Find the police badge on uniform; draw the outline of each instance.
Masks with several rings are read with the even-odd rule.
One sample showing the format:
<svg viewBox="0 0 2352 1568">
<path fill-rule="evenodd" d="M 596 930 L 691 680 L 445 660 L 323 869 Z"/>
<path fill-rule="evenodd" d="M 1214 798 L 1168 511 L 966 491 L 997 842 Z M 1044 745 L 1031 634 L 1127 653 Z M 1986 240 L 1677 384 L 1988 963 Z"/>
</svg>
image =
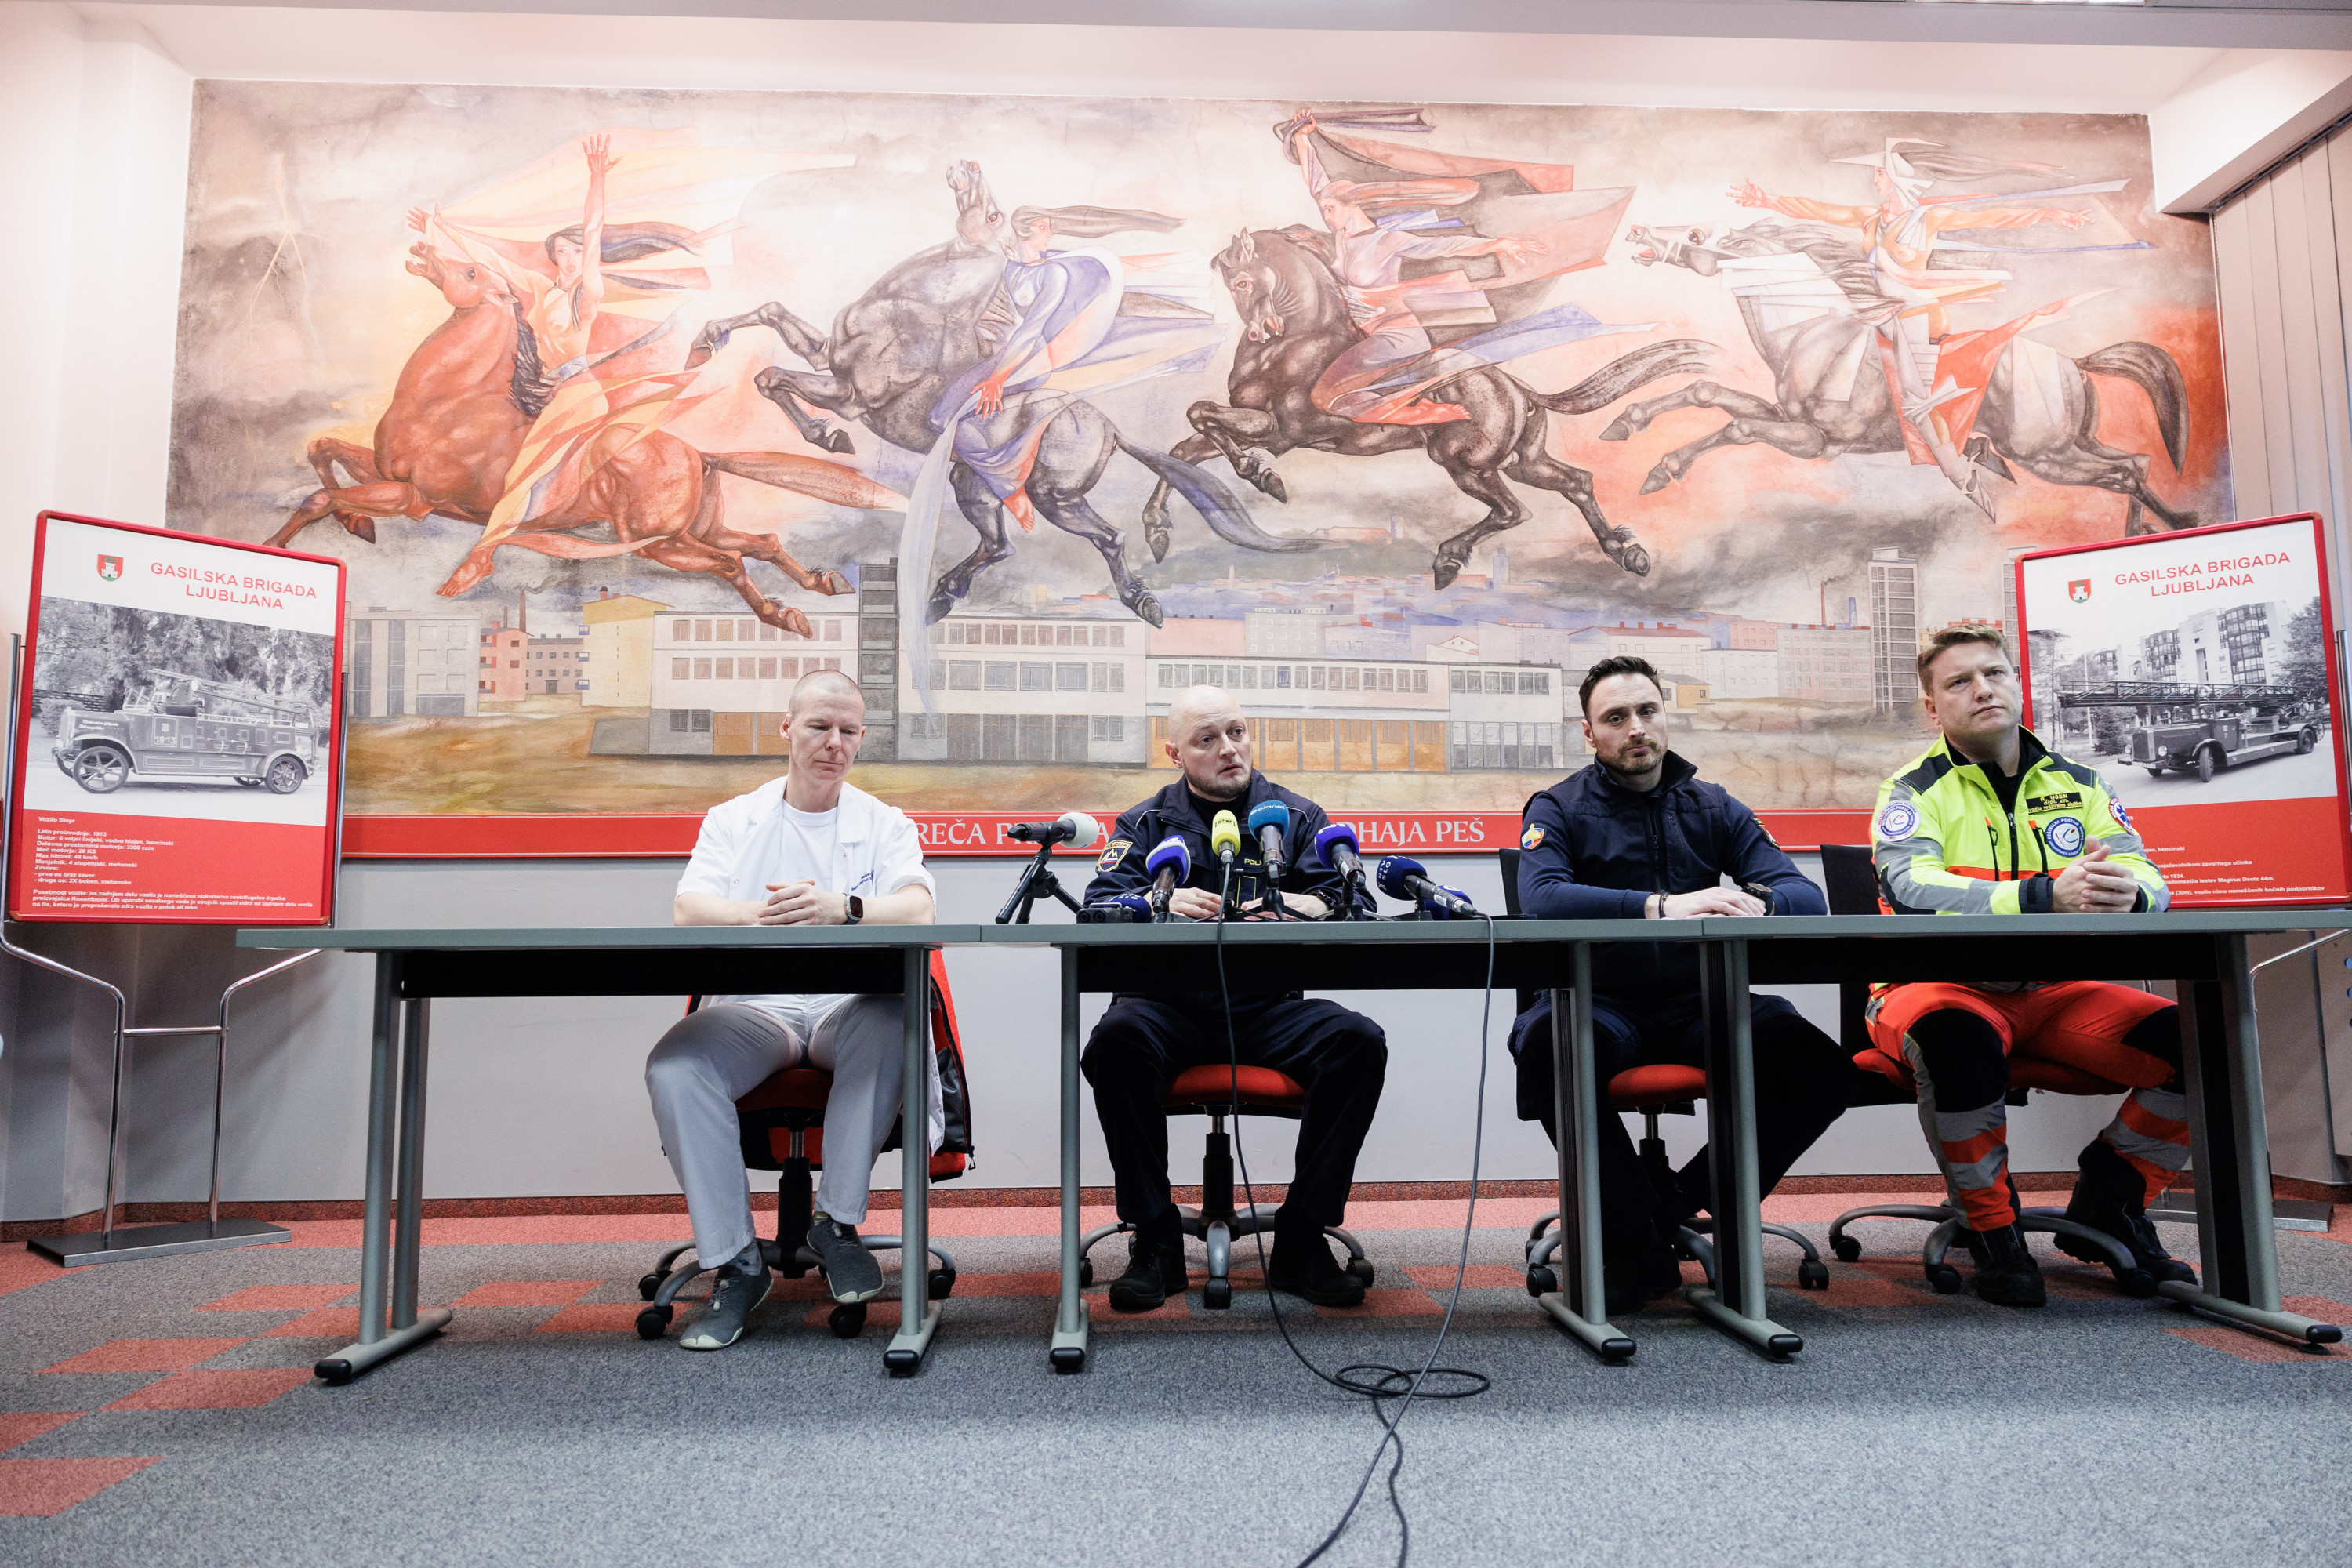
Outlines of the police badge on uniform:
<svg viewBox="0 0 2352 1568">
<path fill-rule="evenodd" d="M 1132 840 L 1123 837 L 1115 837 L 1105 846 L 1097 859 L 1097 873 L 1109 873 L 1118 865 L 1132 844 Z"/>
<path fill-rule="evenodd" d="M 1520 843 L 1522 850 L 1531 851 L 1538 847 L 1545 836 L 1545 829 L 1539 826 L 1528 827 L 1523 834 Z"/>
</svg>

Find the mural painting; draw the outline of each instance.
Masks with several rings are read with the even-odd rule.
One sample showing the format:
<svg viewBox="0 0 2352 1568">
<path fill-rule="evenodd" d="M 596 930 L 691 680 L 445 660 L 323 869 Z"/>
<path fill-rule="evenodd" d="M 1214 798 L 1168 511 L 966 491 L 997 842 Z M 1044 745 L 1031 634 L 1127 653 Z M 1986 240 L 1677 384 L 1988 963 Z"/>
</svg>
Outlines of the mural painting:
<svg viewBox="0 0 2352 1568">
<path fill-rule="evenodd" d="M 419 822 L 501 813 L 577 817 L 586 851 L 601 817 L 697 812 L 772 773 L 791 682 L 815 667 L 852 671 L 868 692 L 867 784 L 916 810 L 1118 805 L 1156 786 L 1154 730 L 1175 689 L 1205 679 L 1235 690 L 1257 722 L 1261 766 L 1339 809 L 1506 811 L 1582 760 L 1573 690 L 1593 659 L 1638 652 L 1666 674 L 1683 751 L 1760 808 L 1863 810 L 1885 770 L 1920 746 L 1910 665 L 1920 634 L 1952 621 L 2015 621 L 2010 563 L 2020 552 L 2224 520 L 2230 509 L 2212 279 L 2201 227 L 2152 210 L 2145 124 L 2125 118 L 656 92 L 208 82 L 198 88 L 170 523 L 335 554 L 352 571 L 351 811 Z"/>
</svg>

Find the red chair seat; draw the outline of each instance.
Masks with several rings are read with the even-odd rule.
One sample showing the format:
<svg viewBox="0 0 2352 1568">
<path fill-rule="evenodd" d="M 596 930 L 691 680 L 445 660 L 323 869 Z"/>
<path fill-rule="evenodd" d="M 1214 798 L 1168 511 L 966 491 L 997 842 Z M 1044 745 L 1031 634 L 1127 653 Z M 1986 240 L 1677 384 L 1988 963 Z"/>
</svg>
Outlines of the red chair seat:
<svg viewBox="0 0 2352 1568">
<path fill-rule="evenodd" d="M 2053 1060 L 2015 1054 L 2010 1059 L 2011 1087 L 2088 1097 L 2125 1093 L 2128 1086 L 2113 1082 L 2090 1072 Z M 1906 1065 L 1874 1048 L 1857 1052 L 1852 1059 L 1857 1068 L 1882 1074 L 1908 1092 L 1916 1092 L 1916 1082 Z"/>
<path fill-rule="evenodd" d="M 1171 1107 L 1238 1103 L 1296 1110 L 1304 1100 L 1304 1088 L 1296 1080 L 1275 1069 L 1244 1064 L 1236 1069 L 1229 1064 L 1199 1066 L 1182 1070 L 1163 1090 L 1163 1106 Z"/>
<path fill-rule="evenodd" d="M 806 1067 L 785 1068 L 765 1079 L 736 1101 L 738 1111 L 789 1109 L 812 1110 L 821 1113 L 825 1110 L 833 1076 L 824 1069 Z"/>
<path fill-rule="evenodd" d="M 1706 1075 L 1701 1068 L 1670 1064 L 1636 1066 L 1614 1076 L 1606 1088 L 1612 1109 L 1622 1111 L 1642 1109 L 1646 1106 L 1691 1101 L 1706 1098 Z"/>
</svg>

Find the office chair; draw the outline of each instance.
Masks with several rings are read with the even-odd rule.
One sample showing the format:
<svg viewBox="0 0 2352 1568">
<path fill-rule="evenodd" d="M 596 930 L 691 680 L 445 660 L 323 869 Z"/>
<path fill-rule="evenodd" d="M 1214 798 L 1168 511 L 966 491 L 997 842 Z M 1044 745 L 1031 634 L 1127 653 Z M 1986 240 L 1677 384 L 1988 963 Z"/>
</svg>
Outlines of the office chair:
<svg viewBox="0 0 2352 1568">
<path fill-rule="evenodd" d="M 834 1075 L 823 1069 L 806 1066 L 783 1068 L 769 1077 L 736 1100 L 741 1152 L 747 1168 L 780 1172 L 775 1236 L 759 1243 L 768 1265 L 788 1279 L 804 1278 L 819 1262 L 804 1241 L 814 1216 L 814 1173 L 823 1168 L 823 1121 Z M 945 1125 L 941 1147 L 929 1160 L 929 1180 L 938 1182 L 960 1177 L 972 1163 L 968 1083 L 942 954 L 934 951 L 930 957 L 932 1041 L 938 1062 Z M 662 1339 L 674 1317 L 674 1300 L 682 1288 L 712 1267 L 699 1258 L 689 1242 L 668 1248 L 639 1283 L 640 1298 L 651 1304 L 639 1312 L 635 1325 L 641 1339 Z M 937 1264 L 928 1275 L 929 1300 L 949 1299 L 957 1276 L 953 1258 L 934 1242 L 928 1250 Z M 865 1325 L 868 1303 L 836 1303 L 828 1317 L 830 1330 L 838 1338 L 856 1338 Z M 898 1235 L 863 1235 L 859 1239 L 869 1251 L 898 1250 L 904 1246 Z M 904 1115 L 882 1144 L 884 1152 L 902 1147 Z M 699 996 L 688 999 L 688 1014 L 699 1007 Z"/>
<path fill-rule="evenodd" d="M 1872 1205 L 1844 1212 L 1831 1225 L 1830 1246 L 1841 1261 L 1853 1262 L 1862 1256 L 1861 1243 L 1847 1234 L 1847 1226 L 1859 1219 L 1880 1217 L 1920 1220 L 1932 1226 L 1921 1254 L 1924 1276 L 1937 1294 L 1958 1294 L 1963 1279 L 1946 1258 L 1966 1221 L 1947 1172 L 1947 1202 L 1941 1205 Z M 1821 846 L 1828 902 L 1832 915 L 1882 913 L 1880 891 L 1869 846 Z M 2014 1053 L 2009 1058 L 2010 1087 L 2005 1100 L 2012 1108 L 2025 1105 L 2031 1090 L 2085 1096 L 2122 1095 L 2128 1088 L 2065 1064 Z M 1870 986 L 1863 982 L 1845 982 L 1841 986 L 1841 1045 L 1853 1051 L 1855 1067 L 1886 1077 L 1893 1086 L 1916 1100 L 1916 1086 L 1906 1067 L 1873 1047 L 1864 1023 Z M 2156 1284 L 2117 1239 L 2065 1219 L 2062 1208 L 2020 1206 L 2020 1226 L 2022 1231 L 2067 1236 L 2096 1247 L 2120 1267 L 2119 1282 L 2132 1297 L 2153 1296 Z"/>
<path fill-rule="evenodd" d="M 1696 1101 L 1705 1098 L 1706 1076 L 1703 1068 L 1675 1064 L 1638 1065 L 1612 1076 L 1605 1089 L 1612 1111 L 1640 1111 L 1644 1130 L 1636 1150 L 1654 1190 L 1671 1191 L 1676 1175 L 1660 1134 L 1659 1119 L 1663 1114 L 1696 1115 Z M 1528 1290 L 1532 1297 L 1559 1290 L 1558 1272 L 1549 1261 L 1561 1241 L 1560 1232 L 1548 1232 L 1561 1217 L 1557 1210 L 1539 1215 L 1531 1227 L 1526 1246 Z M 1830 1275 L 1811 1241 L 1800 1231 L 1768 1222 L 1761 1230 L 1796 1244 L 1803 1255 L 1799 1266 L 1799 1284 L 1806 1289 L 1826 1289 Z M 1694 1216 L 1682 1225 L 1681 1251 L 1702 1263 L 1711 1284 L 1714 1279 L 1711 1216 Z M 1507 847 L 1498 850 L 1508 918 L 1522 916 L 1517 880 L 1519 849 Z M 1518 992 L 1518 1012 L 1522 1015 L 1536 1004 L 1534 992 Z"/>
<path fill-rule="evenodd" d="M 1275 1229 L 1276 1207 L 1259 1204 L 1237 1212 L 1234 1202 L 1234 1170 L 1225 1117 L 1248 1115 L 1297 1120 L 1306 1090 L 1296 1079 L 1269 1068 L 1229 1064 L 1198 1066 L 1182 1070 L 1162 1090 L 1162 1105 L 1168 1116 L 1203 1115 L 1210 1119 L 1202 1176 L 1202 1202 L 1198 1209 L 1179 1205 L 1184 1235 L 1202 1240 L 1208 1252 L 1208 1278 L 1202 1289 L 1204 1308 L 1222 1310 L 1231 1307 L 1229 1268 L 1233 1242 Z M 1325 1235 L 1342 1243 L 1349 1253 L 1346 1271 L 1369 1289 L 1376 1274 L 1358 1240 L 1345 1229 L 1326 1226 Z M 1094 1282 L 1090 1248 L 1106 1238 L 1133 1230 L 1130 1223 L 1123 1220 L 1089 1231 L 1080 1241 L 1079 1283 L 1087 1287 Z"/>
</svg>

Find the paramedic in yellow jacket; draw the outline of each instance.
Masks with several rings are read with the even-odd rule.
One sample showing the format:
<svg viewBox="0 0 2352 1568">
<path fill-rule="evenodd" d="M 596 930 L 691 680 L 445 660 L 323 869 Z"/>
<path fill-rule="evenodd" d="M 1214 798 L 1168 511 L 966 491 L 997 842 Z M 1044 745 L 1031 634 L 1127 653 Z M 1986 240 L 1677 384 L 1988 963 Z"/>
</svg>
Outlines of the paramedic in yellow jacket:
<svg viewBox="0 0 2352 1568">
<path fill-rule="evenodd" d="M 1890 1078 L 1916 1085 L 1923 1126 L 1964 1213 L 1979 1296 L 2001 1305 L 2041 1306 L 2045 1297 L 2040 1274 L 2019 1230 L 2017 1196 L 2007 1169 L 2005 1121 L 2010 1055 L 2042 1057 L 2132 1088 L 2115 1119 L 2083 1152 L 2067 1217 L 2120 1240 L 2153 1280 L 2195 1280 L 2192 1269 L 2166 1253 L 2144 1211 L 2184 1166 L 2189 1153 L 2178 1008 L 2158 997 L 2108 982 L 1906 984 L 1881 988 L 1868 1007 L 1871 1041 Z M 2054 753 L 2021 724 L 2022 688 L 1999 630 L 1965 626 L 1937 632 L 1917 659 L 1924 705 L 1942 734 L 1937 742 L 1882 787 L 1874 821 L 1874 858 L 1883 904 L 1895 913 L 2076 914 L 2163 910 L 2169 896 L 2129 819 L 2095 770 Z M 2104 1260 L 2084 1243 L 2058 1238 L 2059 1247 L 2093 1261 Z"/>
</svg>

